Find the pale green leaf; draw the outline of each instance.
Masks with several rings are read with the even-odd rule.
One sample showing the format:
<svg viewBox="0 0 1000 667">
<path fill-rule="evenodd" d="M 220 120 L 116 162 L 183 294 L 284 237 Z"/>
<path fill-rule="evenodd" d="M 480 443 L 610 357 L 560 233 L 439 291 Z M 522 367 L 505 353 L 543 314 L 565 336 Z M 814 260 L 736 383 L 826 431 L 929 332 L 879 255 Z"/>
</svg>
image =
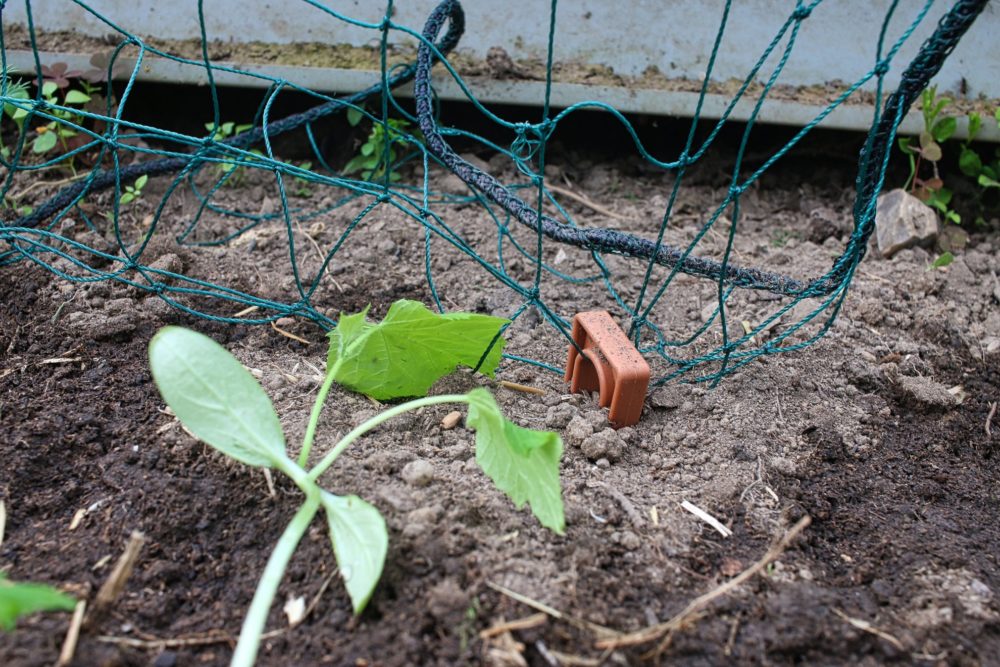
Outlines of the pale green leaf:
<svg viewBox="0 0 1000 667">
<path fill-rule="evenodd" d="M 73 611 L 76 601 L 71 597 L 49 586 L 33 583 L 20 583 L 10 582 L 3 573 L 0 573 L 0 629 L 12 632 L 18 619 L 33 613 L 41 611 Z"/>
<path fill-rule="evenodd" d="M 277 462 L 286 459 L 285 440 L 279 420 L 267 395 L 251 374 L 223 347 L 205 335 L 184 328 L 168 326 L 161 329 L 153 338 L 149 347 L 150 369 L 162 396 L 178 418 L 196 437 L 234 459 L 251 466 L 270 467 Z"/>
<path fill-rule="evenodd" d="M 46 131 L 35 138 L 32 143 L 32 152 L 38 154 L 43 154 L 49 151 L 55 147 L 58 139 L 55 132 L 51 131 Z"/>
<path fill-rule="evenodd" d="M 148 175 L 145 174 L 137 178 L 135 182 L 135 189 L 140 191 L 144 187 L 148 180 Z"/>
<path fill-rule="evenodd" d="M 508 320 L 481 314 L 465 313 L 436 314 L 417 301 L 399 300 L 392 305 L 381 323 L 373 324 L 364 320 L 367 310 L 355 315 L 342 315 L 337 326 L 329 335 L 328 372 L 342 385 L 380 400 L 424 395 L 438 379 L 454 371 L 458 366 L 475 367 Z M 505 341 L 499 337 L 479 367 L 483 373 L 492 376 L 500 360 Z"/>
<path fill-rule="evenodd" d="M 325 509 L 331 540 L 340 572 L 351 600 L 354 613 L 358 614 L 365 608 L 381 576 L 388 548 L 388 534 L 383 517 L 375 507 L 356 496 L 340 497 L 321 490 L 321 501 Z"/>
<path fill-rule="evenodd" d="M 91 98 L 90 96 L 83 92 L 78 90 L 71 90 L 66 93 L 64 100 L 64 103 L 68 105 L 83 105 L 89 102 Z"/>
<path fill-rule="evenodd" d="M 953 262 L 954 258 L 953 254 L 950 252 L 944 252 L 933 261 L 932 266 L 934 268 L 940 268 L 945 267 L 949 265 Z"/>
<path fill-rule="evenodd" d="M 44 81 L 42 87 L 42 93 L 43 97 L 48 98 L 52 97 L 58 89 L 58 85 L 53 81 Z"/>
<path fill-rule="evenodd" d="M 498 488 L 508 495 L 519 510 L 526 501 L 541 524 L 560 534 L 564 533 L 565 523 L 559 476 L 562 441 L 557 433 L 525 429 L 506 419 L 490 393 L 481 387 L 468 393 L 470 400 L 466 425 L 476 431 L 476 459 L 482 469 Z"/>
<path fill-rule="evenodd" d="M 354 126 L 358 125 L 362 118 L 362 112 L 358 109 L 352 107 L 347 109 L 346 113 L 346 117 L 348 121 L 349 125 Z"/>
<path fill-rule="evenodd" d="M 957 128 L 957 118 L 953 117 L 947 117 L 941 119 L 936 122 L 931 131 L 936 142 L 944 142 L 953 135 Z"/>
</svg>

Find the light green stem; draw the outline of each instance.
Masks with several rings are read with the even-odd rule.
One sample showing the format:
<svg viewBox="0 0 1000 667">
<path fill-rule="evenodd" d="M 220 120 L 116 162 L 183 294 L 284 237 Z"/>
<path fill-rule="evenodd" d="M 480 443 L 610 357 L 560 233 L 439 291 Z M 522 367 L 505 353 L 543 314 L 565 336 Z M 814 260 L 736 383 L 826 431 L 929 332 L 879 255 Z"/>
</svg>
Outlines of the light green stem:
<svg viewBox="0 0 1000 667">
<path fill-rule="evenodd" d="M 321 462 L 309 471 L 308 476 L 309 480 L 315 482 L 347 447 L 365 433 L 373 429 L 384 422 L 400 414 L 426 406 L 444 403 L 469 403 L 469 397 L 464 394 L 452 394 L 427 397 L 410 401 L 393 407 L 373 417 L 355 428 L 342 438 L 332 450 L 325 455 Z"/>
<path fill-rule="evenodd" d="M 288 563 L 300 540 L 308 528 L 320 505 L 319 489 L 315 488 L 313 492 L 308 494 L 305 502 L 295 514 L 272 551 L 260 580 L 243 624 L 238 642 L 230 664 L 231 667 L 252 667 L 257 654 L 261 637 L 267 620 L 268 614 Z"/>
<path fill-rule="evenodd" d="M 298 464 L 301 468 L 305 468 L 308 463 L 308 458 L 314 441 L 320 415 L 329 392 L 334 382 L 334 376 L 338 366 L 328 370 L 323 383 L 320 389 L 310 415 L 303 441 L 302 449 L 298 458 Z"/>
</svg>

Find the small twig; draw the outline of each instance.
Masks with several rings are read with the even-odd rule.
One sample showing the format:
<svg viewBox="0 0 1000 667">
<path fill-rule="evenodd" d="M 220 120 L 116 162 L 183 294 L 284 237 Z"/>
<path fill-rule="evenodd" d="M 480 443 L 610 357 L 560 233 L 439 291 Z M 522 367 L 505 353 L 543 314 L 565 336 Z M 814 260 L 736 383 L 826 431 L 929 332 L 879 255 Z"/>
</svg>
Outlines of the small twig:
<svg viewBox="0 0 1000 667">
<path fill-rule="evenodd" d="M 303 338 L 278 327 L 274 321 L 270 321 L 270 325 L 274 331 L 286 337 L 301 343 L 305 345 L 311 345 L 311 342 Z"/>
<path fill-rule="evenodd" d="M 225 633 L 202 636 L 184 637 L 164 639 L 153 639 L 147 640 L 128 637 L 122 637 L 103 635 L 96 637 L 97 641 L 140 649 L 158 649 L 184 647 L 223 643 L 234 644 L 236 639 Z"/>
<path fill-rule="evenodd" d="M 71 664 L 75 653 L 86 610 L 86 599 L 80 599 L 77 603 L 58 658 L 56 663 L 56 667 L 65 667 Z"/>
<path fill-rule="evenodd" d="M 140 531 L 133 531 L 130 536 L 123 552 L 106 580 L 98 591 L 88 622 L 92 624 L 105 614 L 115 602 L 123 590 L 131 573 L 145 540 L 145 536 Z"/>
<path fill-rule="evenodd" d="M 269 468 L 264 468 L 263 473 L 268 490 L 269 497 L 273 500 L 277 498 L 277 496 L 272 474 Z"/>
<path fill-rule="evenodd" d="M 523 630 L 534 628 L 546 624 L 548 617 L 543 613 L 537 613 L 527 617 L 507 622 L 501 622 L 479 632 L 480 639 L 488 639 L 510 631 Z"/>
<path fill-rule="evenodd" d="M 598 482 L 596 485 L 604 490 L 617 502 L 628 517 L 634 528 L 639 529 L 645 527 L 645 519 L 632 502 L 622 493 L 605 482 Z"/>
<path fill-rule="evenodd" d="M 489 581 L 485 584 L 490 588 L 502 594 L 537 610 L 557 620 L 563 621 L 578 628 L 590 631 L 597 635 L 613 638 L 619 636 L 618 632 L 604 626 L 570 616 L 554 608 L 511 590 L 501 585 Z"/>
<path fill-rule="evenodd" d="M 730 630 L 728 638 L 723 651 L 724 655 L 728 657 L 731 656 L 735 643 L 736 638 L 740 623 L 739 617 L 733 620 Z"/>
<path fill-rule="evenodd" d="M 885 640 L 892 644 L 898 650 L 902 652 L 906 650 L 903 645 L 897 638 L 886 632 L 863 620 L 850 617 L 845 613 L 837 608 L 831 609 L 837 616 L 841 618 L 852 626 L 858 629 L 876 636 Z"/>
<path fill-rule="evenodd" d="M 989 402 L 990 408 L 985 421 L 984 428 L 987 438 L 991 440 L 992 438 L 992 421 L 997 411 L 999 402 Z"/>
<path fill-rule="evenodd" d="M 499 385 L 504 388 L 515 391 L 537 395 L 545 395 L 545 390 L 504 380 L 500 380 Z"/>
<path fill-rule="evenodd" d="M 58 357 L 42 360 L 36 363 L 38 366 L 47 365 L 54 365 L 72 363 L 83 361 L 83 357 Z"/>
<path fill-rule="evenodd" d="M 630 221 L 627 217 L 612 211 L 594 202 L 587 197 L 571 190 L 547 183 L 545 187 L 550 191 L 572 199 L 598 213 L 611 218 L 623 221 Z"/>
<path fill-rule="evenodd" d="M 781 555 L 791 543 L 811 522 L 810 516 L 804 516 L 774 545 L 768 550 L 762 558 L 735 577 L 690 602 L 682 611 L 666 622 L 651 626 L 639 631 L 595 642 L 598 649 L 609 649 L 637 645 L 657 640 L 679 629 L 700 613 L 710 604 L 717 599 L 728 594 L 749 579 L 761 571 L 770 563 Z"/>
<path fill-rule="evenodd" d="M 258 310 L 260 306 L 250 306 L 232 315 L 233 318 L 240 318 L 250 314 Z"/>
<path fill-rule="evenodd" d="M 723 524 L 717 519 L 689 501 L 685 500 L 681 503 L 682 507 L 712 527 L 724 537 L 729 537 L 733 534 L 732 530 Z"/>
</svg>

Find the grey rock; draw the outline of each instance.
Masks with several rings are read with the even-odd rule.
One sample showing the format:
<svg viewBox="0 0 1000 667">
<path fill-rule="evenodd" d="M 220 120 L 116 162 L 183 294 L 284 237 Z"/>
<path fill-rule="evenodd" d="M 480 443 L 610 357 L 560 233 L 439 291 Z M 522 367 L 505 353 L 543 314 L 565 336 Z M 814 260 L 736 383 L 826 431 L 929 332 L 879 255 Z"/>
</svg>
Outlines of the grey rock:
<svg viewBox="0 0 1000 667">
<path fill-rule="evenodd" d="M 678 385 L 675 384 L 671 385 L 666 385 L 655 391 L 650 397 L 650 402 L 653 407 L 665 409 L 675 409 L 681 406 L 685 398 L 683 393 Z"/>
<path fill-rule="evenodd" d="M 572 419 L 578 414 L 578 410 L 573 406 L 568 403 L 561 403 L 549 408 L 546 414 L 545 421 L 546 428 L 561 429 L 566 428 Z"/>
<path fill-rule="evenodd" d="M 939 231 L 938 217 L 934 210 L 904 190 L 896 189 L 879 196 L 876 211 L 876 237 L 879 250 L 882 256 L 888 259 L 904 248 L 930 244 L 937 238 Z"/>
<path fill-rule="evenodd" d="M 624 450 L 624 444 L 614 429 L 607 428 L 592 435 L 584 440 L 581 446 L 581 450 L 588 459 L 593 460 L 606 459 L 610 462 L 620 459 Z"/>
<path fill-rule="evenodd" d="M 949 409 L 959 404 L 959 398 L 948 391 L 947 387 L 927 377 L 913 377 L 899 375 L 896 380 L 903 395 L 919 404 L 928 407 Z"/>
<path fill-rule="evenodd" d="M 594 430 L 592 425 L 583 416 L 578 414 L 571 419 L 565 430 L 565 438 L 571 444 L 579 446 L 589 437 L 593 434 Z"/>
<path fill-rule="evenodd" d="M 445 193 L 455 195 L 461 196 L 470 194 L 468 186 L 455 174 L 449 174 L 440 180 L 440 190 Z"/>
<path fill-rule="evenodd" d="M 430 462 L 423 459 L 417 459 L 410 462 L 403 467 L 401 474 L 404 481 L 413 486 L 427 486 L 433 480 L 434 474 L 433 466 Z"/>
</svg>

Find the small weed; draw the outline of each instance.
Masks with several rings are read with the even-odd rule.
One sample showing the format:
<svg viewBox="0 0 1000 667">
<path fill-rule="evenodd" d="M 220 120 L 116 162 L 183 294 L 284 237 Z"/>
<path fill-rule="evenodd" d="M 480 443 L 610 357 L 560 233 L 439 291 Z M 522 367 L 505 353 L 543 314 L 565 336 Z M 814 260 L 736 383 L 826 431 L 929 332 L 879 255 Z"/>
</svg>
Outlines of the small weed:
<svg viewBox="0 0 1000 667">
<path fill-rule="evenodd" d="M 396 145 L 414 140 L 422 141 L 422 135 L 407 120 L 390 118 L 383 122 L 374 122 L 366 140 L 361 146 L 358 153 L 344 166 L 343 173 L 347 175 L 360 172 L 361 177 L 365 180 L 375 180 L 385 177 L 388 171 L 388 180 L 392 182 L 400 180 L 401 176 L 395 169 L 398 156 Z M 347 120 L 352 127 L 359 125 L 363 118 L 362 112 L 353 108 L 347 111 Z"/>
<path fill-rule="evenodd" d="M 215 164 L 217 173 L 223 184 L 237 187 L 242 184 L 246 173 L 245 168 L 235 161 L 226 160 Z M 203 126 L 210 132 L 212 141 L 221 141 L 243 133 L 252 128 L 253 124 L 237 124 L 231 121 L 226 121 L 217 126 L 212 122 L 208 122 Z M 250 153 L 257 156 L 263 156 L 262 152 L 253 148 Z"/>
<path fill-rule="evenodd" d="M 148 176 L 145 174 L 137 178 L 133 185 L 126 185 L 125 190 L 122 194 L 119 201 L 121 205 L 127 205 L 137 199 L 141 198 L 143 189 L 148 180 Z"/>
<path fill-rule="evenodd" d="M 928 270 L 946 267 L 952 263 L 954 259 L 954 255 L 950 252 L 946 251 L 937 257 L 931 264 Z"/>
<path fill-rule="evenodd" d="M 924 127 L 915 144 L 913 137 L 901 137 L 898 141 L 899 147 L 909 158 L 909 173 L 904 188 L 938 211 L 945 220 L 957 224 L 961 223 L 961 216 L 953 209 L 953 191 L 946 186 L 938 166 L 944 156 L 943 144 L 951 139 L 958 127 L 959 118 L 941 115 L 954 103 L 950 97 L 937 95 L 936 87 L 930 87 L 923 92 L 921 98 Z M 985 160 L 971 145 L 983 126 L 983 118 L 978 112 L 970 112 L 967 117 L 968 136 L 961 144 L 958 160 L 959 169 L 966 176 L 971 178 L 979 189 L 980 211 L 982 196 L 992 189 L 1000 189 L 1000 148 L 995 149 L 993 157 Z M 993 118 L 1000 126 L 1000 107 L 993 111 Z M 930 175 L 924 176 L 926 164 L 930 166 Z M 975 222 L 981 225 L 984 221 L 980 215 Z"/>
</svg>

